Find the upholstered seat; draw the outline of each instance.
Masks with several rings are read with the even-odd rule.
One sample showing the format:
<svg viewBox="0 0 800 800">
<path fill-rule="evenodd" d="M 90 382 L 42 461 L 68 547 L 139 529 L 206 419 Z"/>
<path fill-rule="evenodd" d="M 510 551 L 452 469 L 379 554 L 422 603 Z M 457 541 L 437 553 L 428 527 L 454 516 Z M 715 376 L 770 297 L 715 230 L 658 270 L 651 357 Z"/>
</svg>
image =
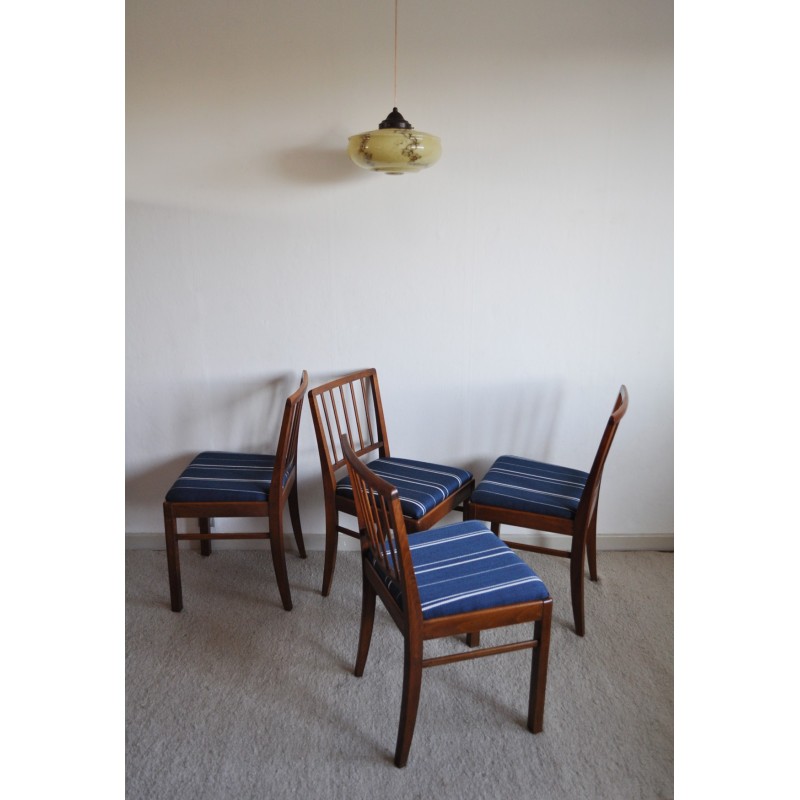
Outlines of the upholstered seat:
<svg viewBox="0 0 800 800">
<path fill-rule="evenodd" d="M 249 501 L 266 502 L 269 498 L 275 460 L 275 455 L 237 453 L 217 451 L 206 451 L 197 455 L 175 482 L 164 498 L 169 502 L 244 502 Z"/>
<path fill-rule="evenodd" d="M 477 487 L 471 498 L 473 503 L 571 519 L 574 519 L 589 474 L 580 470 L 553 465 L 505 454 L 497 459 Z"/>
<path fill-rule="evenodd" d="M 423 620 L 514 604 L 542 600 L 548 597 L 548 590 L 539 576 L 516 554 L 484 525 L 476 521 L 468 521 L 414 534 L 408 541 L 422 612 Z M 373 565 L 398 603 L 402 605 L 402 590 L 399 584 L 386 573 L 376 559 L 370 559 Z"/>
<path fill-rule="evenodd" d="M 375 459 L 366 464 L 372 471 L 392 484 L 397 488 L 404 516 L 418 520 L 460 489 L 474 477 L 468 471 L 458 468 L 414 460 L 392 457 Z M 336 494 L 352 500 L 353 492 L 348 475 L 337 482 Z"/>
</svg>

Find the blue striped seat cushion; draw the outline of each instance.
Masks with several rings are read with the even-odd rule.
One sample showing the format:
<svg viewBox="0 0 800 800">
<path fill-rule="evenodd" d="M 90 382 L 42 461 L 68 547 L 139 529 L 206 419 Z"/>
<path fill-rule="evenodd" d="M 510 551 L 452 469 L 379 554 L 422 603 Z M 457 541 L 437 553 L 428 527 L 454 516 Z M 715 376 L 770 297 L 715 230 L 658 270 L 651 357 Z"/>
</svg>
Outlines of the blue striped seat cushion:
<svg viewBox="0 0 800 800">
<path fill-rule="evenodd" d="M 419 519 L 457 491 L 474 476 L 468 471 L 453 467 L 400 458 L 389 457 L 374 460 L 366 464 L 372 471 L 392 484 L 397 488 L 403 514 L 412 519 Z M 337 494 L 349 498 L 354 497 L 349 477 L 344 477 L 337 484 Z"/>
<path fill-rule="evenodd" d="M 543 463 L 506 454 L 497 459 L 471 496 L 472 503 L 571 519 L 575 517 L 579 502 L 588 478 L 588 473 L 577 470 Z"/>
<path fill-rule="evenodd" d="M 474 519 L 414 534 L 408 539 L 424 620 L 546 598 L 550 595 L 541 578 L 512 550 L 481 523 Z M 402 588 L 383 573 L 373 559 L 373 564 L 384 577 L 384 581 L 397 601 L 402 605 Z"/>
<path fill-rule="evenodd" d="M 172 486 L 165 497 L 168 502 L 266 502 L 268 498 L 275 460 L 275 455 L 268 455 L 207 451 L 196 456 Z"/>
</svg>

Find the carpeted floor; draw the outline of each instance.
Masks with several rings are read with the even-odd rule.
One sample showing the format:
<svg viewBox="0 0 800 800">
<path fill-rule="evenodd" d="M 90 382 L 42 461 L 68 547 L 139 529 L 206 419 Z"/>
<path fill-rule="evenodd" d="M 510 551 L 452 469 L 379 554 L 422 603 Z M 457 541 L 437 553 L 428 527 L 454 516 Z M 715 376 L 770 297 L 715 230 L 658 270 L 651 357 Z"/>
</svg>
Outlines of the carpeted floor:
<svg viewBox="0 0 800 800">
<path fill-rule="evenodd" d="M 346 799 L 479 798 L 654 800 L 673 797 L 673 554 L 650 552 L 600 552 L 600 581 L 586 586 L 587 636 L 579 639 L 572 630 L 567 560 L 523 554 L 549 586 L 555 607 L 543 733 L 533 736 L 525 727 L 530 654 L 522 652 L 424 670 L 419 716 L 407 768 L 399 770 L 392 763 L 398 721 L 402 668 L 402 640 L 380 603 L 365 677 L 353 677 L 360 608 L 359 554 L 341 552 L 331 596 L 321 597 L 322 552 L 311 552 L 304 562 L 291 552 L 287 560 L 295 607 L 291 613 L 281 609 L 268 551 L 224 550 L 204 559 L 195 551 L 182 553 L 184 612 L 170 612 L 165 552 L 135 550 L 126 552 L 126 784 L 128 800 L 216 800 L 260 798 Z M 483 633 L 482 645 L 519 635 L 520 631 Z M 434 646 L 463 648 L 462 641 L 452 640 Z"/>
</svg>

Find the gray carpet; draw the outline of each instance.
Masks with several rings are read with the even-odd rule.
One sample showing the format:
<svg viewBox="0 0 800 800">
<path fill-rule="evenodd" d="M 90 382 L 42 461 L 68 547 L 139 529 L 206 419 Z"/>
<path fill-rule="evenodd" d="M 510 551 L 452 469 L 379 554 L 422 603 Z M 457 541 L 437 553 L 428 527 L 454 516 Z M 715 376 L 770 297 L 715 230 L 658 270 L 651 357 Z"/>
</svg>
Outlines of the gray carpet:
<svg viewBox="0 0 800 800">
<path fill-rule="evenodd" d="M 422 698 L 408 766 L 400 771 L 393 764 L 402 677 L 402 640 L 380 603 L 364 678 L 353 677 L 360 608 L 360 576 L 357 552 L 340 553 L 332 594 L 321 598 L 322 552 L 310 552 L 308 560 L 287 556 L 295 610 L 281 610 L 268 551 L 224 550 L 204 559 L 196 551 L 182 553 L 184 612 L 170 612 L 164 551 L 126 552 L 126 784 L 128 800 L 290 798 L 333 800 L 340 798 L 508 798 L 650 800 L 673 797 L 673 554 L 649 552 L 600 552 L 600 582 L 587 584 L 587 635 L 581 639 L 572 632 L 567 560 L 523 554 L 549 586 L 555 607 L 543 734 L 531 735 L 525 728 L 530 653 L 521 652 L 428 669 L 423 672 Z M 509 638 L 508 632 L 489 632 L 482 635 L 482 645 Z M 426 652 L 464 646 L 460 640 L 449 640 Z"/>
</svg>

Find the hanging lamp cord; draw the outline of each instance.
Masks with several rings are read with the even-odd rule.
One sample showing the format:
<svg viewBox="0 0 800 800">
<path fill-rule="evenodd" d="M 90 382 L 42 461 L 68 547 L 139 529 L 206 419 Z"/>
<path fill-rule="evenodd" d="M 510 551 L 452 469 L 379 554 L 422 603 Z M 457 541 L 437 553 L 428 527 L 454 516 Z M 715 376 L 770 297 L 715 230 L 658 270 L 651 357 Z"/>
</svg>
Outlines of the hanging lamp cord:
<svg viewBox="0 0 800 800">
<path fill-rule="evenodd" d="M 398 43 L 398 0 L 395 0 L 394 5 L 394 11 L 395 15 L 394 24 L 394 101 L 393 105 L 397 107 L 397 65 Z"/>
</svg>

